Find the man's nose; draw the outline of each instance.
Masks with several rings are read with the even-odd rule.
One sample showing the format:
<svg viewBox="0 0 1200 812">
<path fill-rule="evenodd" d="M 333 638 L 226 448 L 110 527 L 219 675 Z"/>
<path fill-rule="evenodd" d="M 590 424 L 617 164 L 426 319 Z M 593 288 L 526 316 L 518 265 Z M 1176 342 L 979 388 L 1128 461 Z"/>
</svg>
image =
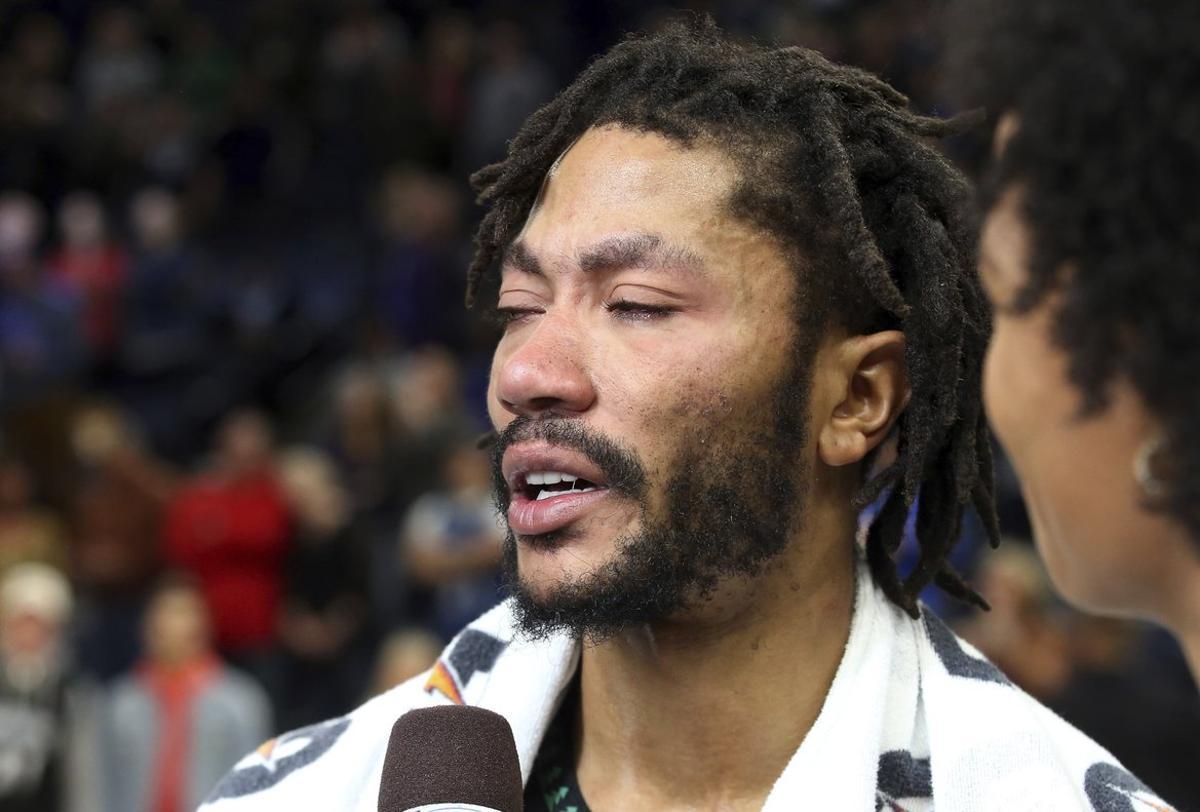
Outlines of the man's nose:
<svg viewBox="0 0 1200 812">
<path fill-rule="evenodd" d="M 586 362 L 583 339 L 577 328 L 566 315 L 546 313 L 524 336 L 522 343 L 502 361 L 496 377 L 496 394 L 501 405 L 515 415 L 536 417 L 550 415 L 573 415 L 583 413 L 592 406 L 596 394 Z"/>
</svg>

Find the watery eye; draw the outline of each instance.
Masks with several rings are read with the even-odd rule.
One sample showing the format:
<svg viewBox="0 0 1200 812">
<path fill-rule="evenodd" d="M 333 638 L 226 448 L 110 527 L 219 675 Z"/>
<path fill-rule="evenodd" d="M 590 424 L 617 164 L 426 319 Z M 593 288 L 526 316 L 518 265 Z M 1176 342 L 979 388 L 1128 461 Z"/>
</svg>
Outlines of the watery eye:
<svg viewBox="0 0 1200 812">
<path fill-rule="evenodd" d="M 625 319 L 642 320 L 650 320 L 662 318 L 675 312 L 675 308 L 667 306 L 642 303 L 626 300 L 604 302 L 605 309 Z"/>
<path fill-rule="evenodd" d="M 519 322 L 543 311 L 533 308 L 509 307 L 496 307 L 488 313 L 489 321 L 502 328 L 514 323 Z"/>
</svg>

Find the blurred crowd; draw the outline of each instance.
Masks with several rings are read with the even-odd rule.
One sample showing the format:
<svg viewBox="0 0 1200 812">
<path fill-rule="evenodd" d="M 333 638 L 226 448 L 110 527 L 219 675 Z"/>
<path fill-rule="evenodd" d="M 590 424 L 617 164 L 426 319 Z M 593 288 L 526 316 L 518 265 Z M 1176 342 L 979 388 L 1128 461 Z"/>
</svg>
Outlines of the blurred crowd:
<svg viewBox="0 0 1200 812">
<path fill-rule="evenodd" d="M 455 630 L 503 597 L 497 571 L 502 531 L 489 501 L 489 468 L 475 441 L 486 428 L 483 395 L 494 332 L 460 303 L 475 213 L 465 178 L 499 156 L 522 120 L 623 32 L 659 25 L 678 5 L 632 2 L 513 3 L 278 0 L 238 3 L 153 0 L 130 4 L 14 1 L 0 5 L 0 810 L 180 810 L 193 808 L 221 773 L 274 732 L 344 713 L 370 695 L 424 670 Z M 1032 553 L 1016 487 L 1001 476 L 1006 548 L 982 555 L 971 527 L 957 557 L 993 605 L 992 614 L 957 616 L 957 627 L 1025 687 L 1101 741 L 1168 798 L 1186 799 L 1188 774 L 1162 753 L 1200 739 L 1194 688 L 1170 643 L 1137 625 L 1074 615 L 1055 600 Z M 698 2 L 687 5 L 748 36 L 805 45 L 884 74 L 926 111 L 941 112 L 937 80 L 940 4 L 931 0 L 809 0 L 805 3 Z"/>
</svg>

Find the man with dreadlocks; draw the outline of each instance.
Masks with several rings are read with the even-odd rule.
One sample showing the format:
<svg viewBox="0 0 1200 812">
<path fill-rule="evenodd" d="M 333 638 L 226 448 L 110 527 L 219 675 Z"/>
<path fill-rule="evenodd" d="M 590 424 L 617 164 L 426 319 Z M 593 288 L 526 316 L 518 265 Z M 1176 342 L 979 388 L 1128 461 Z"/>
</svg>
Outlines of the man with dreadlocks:
<svg viewBox="0 0 1200 812">
<path fill-rule="evenodd" d="M 969 505 L 979 511 L 995 536 L 987 437 L 978 394 L 988 311 L 970 265 L 974 249 L 966 183 L 926 141 L 958 125 L 911 114 L 902 95 L 863 71 L 834 65 L 809 50 L 734 45 L 711 26 L 699 23 L 621 42 L 525 124 L 504 159 L 473 178 L 488 212 L 479 229 L 469 299 L 499 265 L 495 310 L 505 329 L 495 355 L 487 403 L 497 431 L 492 448 L 496 497 L 509 527 L 506 555 L 514 596 L 460 633 L 431 672 L 330 723 L 288 735 L 247 759 L 214 790 L 205 812 L 231 812 L 263 805 L 373 810 L 391 723 L 410 708 L 449 702 L 480 705 L 504 714 L 513 727 L 530 811 L 721 809 L 1080 809 L 1090 766 L 1118 769 L 1104 751 L 1023 694 L 917 604 L 917 592 L 930 583 L 982 605 L 945 560 Z M 911 573 L 898 574 L 892 559 L 918 491 L 919 563 Z M 885 503 L 861 545 L 855 542 L 857 510 L 880 497 Z"/>
</svg>

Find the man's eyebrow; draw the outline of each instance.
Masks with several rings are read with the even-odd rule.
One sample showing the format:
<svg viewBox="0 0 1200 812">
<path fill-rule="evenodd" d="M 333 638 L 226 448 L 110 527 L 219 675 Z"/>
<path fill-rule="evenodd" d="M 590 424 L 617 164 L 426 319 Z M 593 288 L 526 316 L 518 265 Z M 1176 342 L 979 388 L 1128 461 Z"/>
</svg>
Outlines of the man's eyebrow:
<svg viewBox="0 0 1200 812">
<path fill-rule="evenodd" d="M 502 260 L 502 267 L 508 268 L 523 273 L 536 276 L 546 276 L 539 259 L 528 249 L 524 242 L 518 239 L 511 244 L 505 251 Z"/>
<path fill-rule="evenodd" d="M 637 266 L 659 268 L 670 266 L 698 272 L 704 264 L 698 255 L 683 247 L 667 243 L 659 235 L 644 233 L 608 237 L 579 253 L 577 262 L 580 269 L 586 273 L 608 271 Z"/>
<path fill-rule="evenodd" d="M 578 267 L 585 273 L 605 272 L 631 267 L 660 268 L 672 267 L 696 273 L 703 269 L 704 262 L 697 254 L 686 248 L 665 242 L 658 234 L 636 233 L 615 236 L 604 239 L 581 251 L 577 258 Z M 509 245 L 503 255 L 502 268 L 534 276 L 547 276 L 542 263 L 522 240 L 518 239 Z"/>
</svg>

